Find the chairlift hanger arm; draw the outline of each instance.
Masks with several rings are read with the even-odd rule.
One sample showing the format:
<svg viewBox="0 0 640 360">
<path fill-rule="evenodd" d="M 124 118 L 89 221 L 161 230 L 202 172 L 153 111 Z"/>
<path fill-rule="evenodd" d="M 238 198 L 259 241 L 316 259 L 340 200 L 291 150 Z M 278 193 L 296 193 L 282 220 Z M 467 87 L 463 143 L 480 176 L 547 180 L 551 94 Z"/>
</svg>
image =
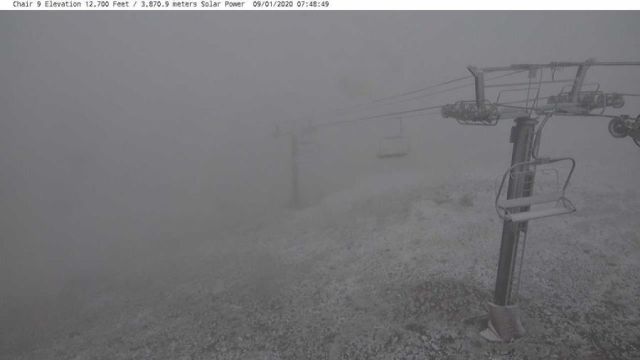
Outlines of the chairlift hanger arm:
<svg viewBox="0 0 640 360">
<path fill-rule="evenodd" d="M 555 69 L 563 67 L 578 67 L 570 94 L 572 101 L 577 101 L 577 97 L 586 76 L 588 69 L 593 66 L 640 66 L 640 61 L 610 62 L 599 62 L 589 58 L 586 62 L 553 62 L 546 64 L 514 64 L 509 66 L 480 68 L 469 66 L 468 68 L 474 77 L 476 84 L 476 100 L 478 105 L 484 102 L 484 84 L 483 73 L 507 71 L 520 70 L 527 70 L 533 73 L 538 70 L 547 68 L 551 69 Z"/>
</svg>

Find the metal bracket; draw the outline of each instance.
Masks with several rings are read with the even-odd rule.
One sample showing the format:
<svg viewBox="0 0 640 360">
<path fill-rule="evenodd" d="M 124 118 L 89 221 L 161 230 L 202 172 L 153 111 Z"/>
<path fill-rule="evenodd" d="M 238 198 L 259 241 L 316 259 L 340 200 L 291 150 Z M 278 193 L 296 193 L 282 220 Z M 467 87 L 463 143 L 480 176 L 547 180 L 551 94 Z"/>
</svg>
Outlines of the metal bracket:
<svg viewBox="0 0 640 360">
<path fill-rule="evenodd" d="M 526 335 L 526 332 L 521 322 L 519 312 L 519 307 L 517 304 L 513 305 L 500 306 L 490 302 L 487 305 L 489 315 L 488 322 L 488 328 L 480 332 L 480 334 L 485 340 L 496 342 L 508 342 Z"/>
</svg>

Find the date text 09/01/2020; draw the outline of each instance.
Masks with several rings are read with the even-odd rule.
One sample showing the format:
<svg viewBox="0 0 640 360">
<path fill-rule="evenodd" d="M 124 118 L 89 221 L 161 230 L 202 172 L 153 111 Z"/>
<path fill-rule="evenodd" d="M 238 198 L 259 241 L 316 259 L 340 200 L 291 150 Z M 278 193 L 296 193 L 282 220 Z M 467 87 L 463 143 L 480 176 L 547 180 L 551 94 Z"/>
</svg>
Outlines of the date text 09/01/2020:
<svg viewBox="0 0 640 360">
<path fill-rule="evenodd" d="M 292 7 L 301 8 L 325 8 L 329 7 L 329 1 L 327 0 L 320 1 L 314 0 L 310 1 L 300 0 L 295 1 L 285 0 L 256 0 L 252 2 L 253 8 L 294 8 Z"/>
</svg>

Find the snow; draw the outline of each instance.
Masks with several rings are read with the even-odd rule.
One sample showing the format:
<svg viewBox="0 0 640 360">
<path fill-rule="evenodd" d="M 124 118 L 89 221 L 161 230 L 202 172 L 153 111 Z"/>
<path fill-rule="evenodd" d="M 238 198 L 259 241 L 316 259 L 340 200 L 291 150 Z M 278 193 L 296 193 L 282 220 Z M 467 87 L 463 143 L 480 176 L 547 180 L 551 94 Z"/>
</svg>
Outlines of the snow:
<svg viewBox="0 0 640 360">
<path fill-rule="evenodd" d="M 576 180 L 567 193 L 579 209 L 575 214 L 531 222 L 519 299 L 527 336 L 509 344 L 488 344 L 477 335 L 484 325 L 485 303 L 491 299 L 497 261 L 501 224 L 493 208 L 495 174 L 476 172 L 458 176 L 459 181 L 434 187 L 426 174 L 408 172 L 370 179 L 351 189 L 327 197 L 320 204 L 291 213 L 279 221 L 189 248 L 123 277 L 100 279 L 76 286 L 84 290 L 69 293 L 65 299 L 51 300 L 24 330 L 4 331 L 2 359 L 466 359 L 471 358 L 494 359 L 636 359 L 640 357 L 639 263 L 640 249 L 640 226 L 637 220 L 640 196 L 634 182 L 611 182 L 612 164 L 587 163 L 579 170 L 592 176 Z M 639 176 L 637 168 L 629 167 L 630 176 Z"/>
</svg>

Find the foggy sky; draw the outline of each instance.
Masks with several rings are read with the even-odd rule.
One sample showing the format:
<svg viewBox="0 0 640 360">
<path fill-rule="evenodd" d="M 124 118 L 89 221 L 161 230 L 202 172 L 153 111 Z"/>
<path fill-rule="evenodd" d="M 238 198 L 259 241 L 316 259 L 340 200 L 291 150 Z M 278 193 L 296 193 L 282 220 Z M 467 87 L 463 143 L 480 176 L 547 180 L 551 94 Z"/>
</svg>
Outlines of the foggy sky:
<svg viewBox="0 0 640 360">
<path fill-rule="evenodd" d="M 55 288 L 78 272 L 96 271 L 119 259 L 162 250 L 166 244 L 185 244 L 194 239 L 212 239 L 228 228 L 256 223 L 283 210 L 289 200 L 288 140 L 271 136 L 276 122 L 288 125 L 294 120 L 316 113 L 315 124 L 336 119 L 320 115 L 326 110 L 361 103 L 466 74 L 466 65 L 489 66 L 557 61 L 610 60 L 640 60 L 640 17 L 637 12 L 285 12 L 200 13 L 186 12 L 16 13 L 0 13 L 0 109 L 0 158 L 2 289 L 13 292 Z M 404 163 L 445 177 L 465 166 L 503 167 L 508 155 L 508 124 L 494 129 L 462 128 L 453 121 L 432 115 L 406 121 L 419 155 Z M 305 190 L 310 199 L 349 185 L 363 176 L 380 170 L 365 153 L 375 145 L 373 129 L 349 127 L 329 130 L 317 141 L 327 146 L 316 164 L 303 169 Z M 602 140 L 602 150 L 588 153 L 604 161 L 615 160 L 615 148 L 602 121 L 571 119 L 549 138 L 550 147 L 582 155 Z M 609 90 L 639 92 L 640 70 L 597 69 L 590 72 Z M 472 92 L 462 92 L 426 100 L 423 106 L 473 98 Z M 631 98 L 626 108 L 638 112 L 638 102 Z"/>
</svg>

